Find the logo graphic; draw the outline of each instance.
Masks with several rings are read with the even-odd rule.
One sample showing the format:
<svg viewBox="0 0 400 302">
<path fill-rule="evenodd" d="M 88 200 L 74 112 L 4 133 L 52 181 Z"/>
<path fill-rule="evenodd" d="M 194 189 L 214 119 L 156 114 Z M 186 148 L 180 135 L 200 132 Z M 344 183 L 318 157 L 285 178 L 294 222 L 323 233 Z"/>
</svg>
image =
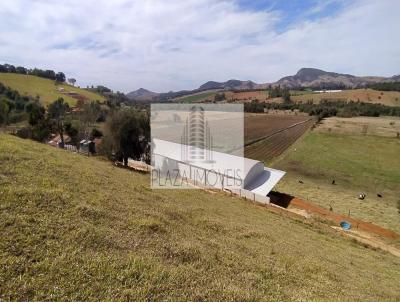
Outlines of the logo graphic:
<svg viewBox="0 0 400 302">
<path fill-rule="evenodd" d="M 193 105 L 190 109 L 189 117 L 186 119 L 186 123 L 181 140 L 182 157 L 183 161 L 190 163 L 206 162 L 209 163 L 213 162 L 212 159 L 212 138 L 209 125 L 205 117 L 205 112 L 204 108 L 198 105 Z"/>
<path fill-rule="evenodd" d="M 200 187 L 234 189 L 240 188 L 243 183 L 244 168 L 243 153 L 243 128 L 244 122 L 243 105 L 233 104 L 200 104 L 151 104 L 151 160 L 152 164 L 151 179 L 151 187 L 159 189 L 191 189 Z M 235 149 L 235 153 L 230 152 Z"/>
</svg>

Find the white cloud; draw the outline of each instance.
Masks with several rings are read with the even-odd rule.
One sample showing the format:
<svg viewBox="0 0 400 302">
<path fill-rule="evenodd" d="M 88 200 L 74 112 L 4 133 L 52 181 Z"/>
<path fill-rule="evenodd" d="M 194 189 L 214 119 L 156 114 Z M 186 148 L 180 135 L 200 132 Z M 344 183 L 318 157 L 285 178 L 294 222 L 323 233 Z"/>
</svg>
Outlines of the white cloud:
<svg viewBox="0 0 400 302">
<path fill-rule="evenodd" d="M 68 76 L 76 77 L 80 85 L 103 84 L 117 90 L 128 91 L 142 87 L 158 91 L 195 88 L 207 80 L 226 80 L 230 78 L 249 79 L 259 82 L 275 81 L 282 76 L 295 73 L 300 67 L 315 67 L 333 71 L 361 74 L 392 75 L 400 72 L 400 44 L 396 39 L 400 21 L 396 14 L 400 8 L 400 2 L 395 0 L 367 1 L 358 1 L 348 6 L 338 15 L 314 21 L 304 21 L 283 32 L 278 31 L 276 27 L 280 15 L 270 11 L 247 11 L 240 8 L 234 1 L 190 0 L 168 0 L 108 1 L 104 0 L 82 1 L 75 0 L 59 2 L 43 0 L 39 1 L 21 0 L 2 0 L 0 4 L 0 61 L 31 67 L 49 68 L 66 72 Z"/>
</svg>

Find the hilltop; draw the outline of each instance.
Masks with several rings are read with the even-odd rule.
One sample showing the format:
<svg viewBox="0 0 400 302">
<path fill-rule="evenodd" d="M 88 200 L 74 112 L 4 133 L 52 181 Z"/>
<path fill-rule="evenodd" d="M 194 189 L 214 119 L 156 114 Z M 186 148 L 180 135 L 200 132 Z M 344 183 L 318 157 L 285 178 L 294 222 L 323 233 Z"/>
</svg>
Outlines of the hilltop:
<svg viewBox="0 0 400 302">
<path fill-rule="evenodd" d="M 126 96 L 130 99 L 139 100 L 137 101 L 147 100 L 151 100 L 159 95 L 158 93 L 147 90 L 143 88 L 139 88 L 139 89 L 126 94 Z"/>
<path fill-rule="evenodd" d="M 350 88 L 365 87 L 369 84 L 382 82 L 387 81 L 394 81 L 394 77 L 391 78 L 371 76 L 361 77 L 348 74 L 344 74 L 332 72 L 327 72 L 319 69 L 311 68 L 301 68 L 295 75 L 284 77 L 272 84 L 279 85 L 291 88 L 305 87 L 321 89 L 323 88 L 328 89 L 337 89 Z"/>
<path fill-rule="evenodd" d="M 69 300 L 227 300 L 245 301 L 264 300 L 286 301 L 303 300 L 399 300 L 400 259 L 381 251 L 366 248 L 317 223 L 311 225 L 276 214 L 265 208 L 236 197 L 231 197 L 221 192 L 212 193 L 201 190 L 150 190 L 149 176 L 116 167 L 98 158 L 83 156 L 0 133 L 0 231 L 2 235 L 0 242 L 0 300 L 38 300 L 63 298 Z"/>
<path fill-rule="evenodd" d="M 329 72 L 314 68 L 302 68 L 294 75 L 286 76 L 275 82 L 259 84 L 248 80 L 245 81 L 234 79 L 229 80 L 225 82 L 209 81 L 199 86 L 199 88 L 192 90 L 184 90 L 175 92 L 161 93 L 157 93 L 141 88 L 139 90 L 133 91 L 127 94 L 130 99 L 145 100 L 151 100 L 160 99 L 160 100 L 176 98 L 199 93 L 215 90 L 242 90 L 265 89 L 270 85 L 286 87 L 291 89 L 306 88 L 311 88 L 316 90 L 354 88 L 364 88 L 371 84 L 386 82 L 390 82 L 399 81 L 400 75 L 390 77 L 372 76 L 358 76 L 333 72 Z"/>
<path fill-rule="evenodd" d="M 95 100 L 103 101 L 105 100 L 104 96 L 76 87 L 66 84 L 56 84 L 55 81 L 32 75 L 9 73 L 0 73 L 0 82 L 13 89 L 18 91 L 21 95 L 25 95 L 33 97 L 39 96 L 42 103 L 46 105 L 61 97 L 68 103 L 71 105 L 75 105 L 78 99 L 84 100 L 97 101 Z"/>
</svg>

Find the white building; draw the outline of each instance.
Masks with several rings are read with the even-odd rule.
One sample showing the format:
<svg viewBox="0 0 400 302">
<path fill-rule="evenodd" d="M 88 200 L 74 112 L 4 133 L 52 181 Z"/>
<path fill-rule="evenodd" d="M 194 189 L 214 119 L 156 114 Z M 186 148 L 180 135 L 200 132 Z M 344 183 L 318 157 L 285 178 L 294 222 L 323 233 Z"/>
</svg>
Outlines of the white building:
<svg viewBox="0 0 400 302">
<path fill-rule="evenodd" d="M 284 176 L 285 172 L 265 167 L 262 162 L 246 158 L 219 152 L 211 151 L 210 157 L 204 161 L 187 161 L 184 153 L 188 146 L 158 139 L 154 139 L 152 149 L 152 172 L 151 179 L 153 188 L 186 188 L 195 186 L 202 187 L 208 187 L 228 190 L 234 193 L 252 200 L 263 203 L 269 203 L 269 199 L 267 195 L 278 182 Z"/>
</svg>

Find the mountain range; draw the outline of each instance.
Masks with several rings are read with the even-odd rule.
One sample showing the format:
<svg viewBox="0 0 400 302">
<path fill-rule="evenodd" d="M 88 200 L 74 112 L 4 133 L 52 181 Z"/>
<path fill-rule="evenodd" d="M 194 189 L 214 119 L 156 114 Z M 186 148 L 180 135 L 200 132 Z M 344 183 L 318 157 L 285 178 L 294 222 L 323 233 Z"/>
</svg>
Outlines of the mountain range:
<svg viewBox="0 0 400 302">
<path fill-rule="evenodd" d="M 127 94 L 127 97 L 133 100 L 143 101 L 160 100 L 164 100 L 200 92 L 210 90 L 239 90 L 266 89 L 269 85 L 274 86 L 278 85 L 292 89 L 308 87 L 315 90 L 322 89 L 334 89 L 357 88 L 362 88 L 374 83 L 385 82 L 392 82 L 400 80 L 400 75 L 390 77 L 368 76 L 357 76 L 332 72 L 329 72 L 314 68 L 302 68 L 294 75 L 284 77 L 277 81 L 272 83 L 268 83 L 258 84 L 251 81 L 244 81 L 233 79 L 223 82 L 209 81 L 205 83 L 198 88 L 193 90 L 185 90 L 176 92 L 160 93 L 153 92 L 142 88 Z"/>
</svg>

